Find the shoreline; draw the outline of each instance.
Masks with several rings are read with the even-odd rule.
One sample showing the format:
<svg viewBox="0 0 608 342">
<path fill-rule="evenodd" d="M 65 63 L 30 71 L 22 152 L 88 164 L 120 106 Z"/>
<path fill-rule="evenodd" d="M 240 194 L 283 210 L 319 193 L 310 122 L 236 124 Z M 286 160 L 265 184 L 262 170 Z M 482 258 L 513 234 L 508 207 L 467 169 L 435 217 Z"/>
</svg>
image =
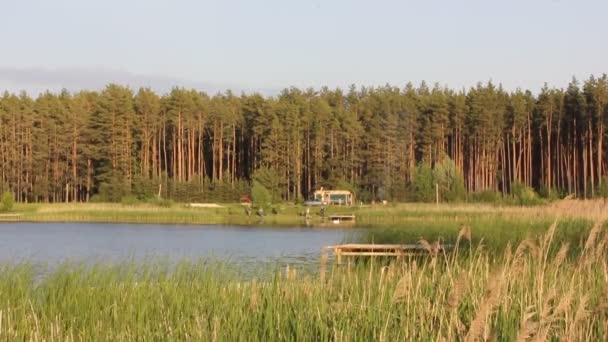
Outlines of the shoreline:
<svg viewBox="0 0 608 342">
<path fill-rule="evenodd" d="M 263 226 L 286 226 L 301 227 L 312 226 L 320 228 L 343 227 L 368 227 L 372 226 L 385 227 L 409 226 L 416 223 L 426 225 L 430 223 L 465 224 L 475 221 L 495 220 L 518 221 L 544 221 L 565 218 L 597 220 L 608 217 L 608 204 L 600 200 L 566 200 L 539 206 L 500 206 L 489 204 L 467 203 L 453 204 L 400 203 L 372 206 L 354 206 L 350 207 L 328 206 L 324 215 L 355 215 L 355 223 L 333 224 L 326 219 L 321 218 L 320 207 L 311 207 L 311 219 L 308 226 L 303 213 L 307 208 L 300 205 L 286 204 L 276 205 L 276 213 L 269 212 L 262 220 L 254 214 L 247 216 L 244 207 L 237 203 L 222 203 L 220 207 L 202 208 L 190 207 L 185 204 L 175 204 L 170 207 L 162 207 L 145 204 L 125 205 L 118 203 L 64 203 L 42 204 L 16 204 L 11 212 L 0 214 L 0 224 L 23 222 L 105 223 L 146 224 L 222 225 Z"/>
</svg>

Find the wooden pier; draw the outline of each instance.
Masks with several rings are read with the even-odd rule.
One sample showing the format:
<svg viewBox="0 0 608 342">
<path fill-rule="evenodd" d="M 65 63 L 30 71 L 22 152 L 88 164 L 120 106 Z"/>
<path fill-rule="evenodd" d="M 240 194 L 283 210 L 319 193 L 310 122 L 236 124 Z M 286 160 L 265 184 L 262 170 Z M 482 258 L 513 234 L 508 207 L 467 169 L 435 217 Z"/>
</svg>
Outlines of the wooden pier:
<svg viewBox="0 0 608 342">
<path fill-rule="evenodd" d="M 349 214 L 345 214 L 347 215 L 332 215 L 328 216 L 328 218 L 332 223 L 337 224 L 349 222 L 349 223 L 353 223 L 355 220 L 355 215 Z"/>
<path fill-rule="evenodd" d="M 326 246 L 325 249 L 332 251 L 336 257 L 338 263 L 342 263 L 342 257 L 353 256 L 367 256 L 372 257 L 376 256 L 387 257 L 402 257 L 424 255 L 431 255 L 436 254 L 450 248 L 450 246 L 437 244 L 426 247 L 420 244 L 345 244 L 341 245 Z"/>
</svg>

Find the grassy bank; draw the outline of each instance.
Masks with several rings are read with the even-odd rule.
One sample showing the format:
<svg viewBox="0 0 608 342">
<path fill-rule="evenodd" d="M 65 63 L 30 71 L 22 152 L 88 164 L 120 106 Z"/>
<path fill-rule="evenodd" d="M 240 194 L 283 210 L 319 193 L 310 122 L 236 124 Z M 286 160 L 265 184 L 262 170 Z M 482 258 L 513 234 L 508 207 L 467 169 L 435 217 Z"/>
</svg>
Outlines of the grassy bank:
<svg viewBox="0 0 608 342">
<path fill-rule="evenodd" d="M 124 205 L 117 203 L 57 203 L 53 204 L 16 204 L 12 215 L 0 218 L 0 220 L 15 220 L 35 222 L 96 222 L 141 223 L 208 224 L 253 224 L 276 225 L 306 225 L 306 220 L 302 214 L 306 209 L 302 206 L 285 204 L 276 206 L 275 211 L 268 211 L 263 220 L 254 214 L 247 216 L 243 207 L 238 204 L 224 204 L 216 208 L 189 208 L 183 204 L 174 204 L 168 207 L 164 207 L 147 204 Z M 593 221 L 604 217 L 608 211 L 608 205 L 603 201 L 583 201 L 571 200 L 533 207 L 499 206 L 484 204 L 426 204 L 416 203 L 345 207 L 330 206 L 326 211 L 326 215 L 342 213 L 356 214 L 358 226 L 385 227 L 397 226 L 412 227 L 418 225 L 443 225 L 448 224 L 455 226 L 477 222 L 505 221 L 550 222 L 559 217 L 589 220 Z M 320 215 L 320 208 L 313 206 L 311 224 L 320 225 L 324 223 Z"/>
<path fill-rule="evenodd" d="M 332 267 L 322 261 L 318 272 L 313 274 L 275 273 L 263 281 L 244 281 L 220 265 L 198 264 L 183 264 L 171 272 L 159 264 L 142 267 L 128 264 L 88 268 L 66 265 L 40 281 L 28 265 L 8 266 L 0 269 L 0 340 L 237 340 L 419 340 L 423 341 L 492 339 L 499 340 L 606 340 L 608 336 L 608 235 L 601 225 L 596 225 L 578 247 L 558 240 L 556 225 L 539 236 L 512 245 L 499 255 L 488 253 L 486 249 L 468 241 L 468 229 L 461 230 L 458 241 L 463 242 L 453 254 L 440 254 L 427 258 L 389 263 L 365 263 L 352 266 Z M 573 257 L 567 252 L 575 246 L 582 251 Z"/>
</svg>

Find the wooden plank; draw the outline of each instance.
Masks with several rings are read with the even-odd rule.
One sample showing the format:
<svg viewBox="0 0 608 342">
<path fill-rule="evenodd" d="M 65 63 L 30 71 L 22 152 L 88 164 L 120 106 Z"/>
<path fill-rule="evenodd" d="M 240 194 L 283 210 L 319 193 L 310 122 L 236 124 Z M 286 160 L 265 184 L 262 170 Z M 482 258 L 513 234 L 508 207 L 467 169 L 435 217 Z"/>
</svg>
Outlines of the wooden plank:
<svg viewBox="0 0 608 342">
<path fill-rule="evenodd" d="M 336 256 L 338 263 L 342 263 L 342 256 L 391 256 L 395 257 L 410 256 L 417 256 L 434 253 L 429 253 L 425 247 L 419 244 L 344 244 L 341 245 L 326 246 L 325 249 L 331 249 Z M 447 249 L 451 248 L 451 245 L 440 245 L 438 251 L 444 251 Z"/>
<path fill-rule="evenodd" d="M 324 247 L 330 249 L 334 249 L 338 248 L 345 249 L 404 249 L 424 249 L 423 245 L 415 244 L 345 244 L 341 245 L 335 245 Z"/>
<path fill-rule="evenodd" d="M 416 253 L 408 252 L 410 253 L 390 252 L 341 252 L 340 255 L 343 256 L 417 256 L 422 254 L 420 253 Z"/>
</svg>

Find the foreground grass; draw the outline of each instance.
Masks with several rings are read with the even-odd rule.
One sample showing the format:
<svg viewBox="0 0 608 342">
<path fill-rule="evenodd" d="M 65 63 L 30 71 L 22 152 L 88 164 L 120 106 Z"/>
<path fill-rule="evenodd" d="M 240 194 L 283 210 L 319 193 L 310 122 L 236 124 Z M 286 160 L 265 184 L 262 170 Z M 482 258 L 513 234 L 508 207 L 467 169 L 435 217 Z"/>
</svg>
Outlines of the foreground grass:
<svg viewBox="0 0 608 342">
<path fill-rule="evenodd" d="M 597 223 L 578 247 L 559 240 L 557 225 L 553 225 L 542 234 L 524 240 L 507 248 L 499 255 L 490 252 L 481 244 L 469 244 L 472 239 L 470 228 L 463 228 L 457 236 L 457 248 L 450 254 L 437 253 L 432 244 L 427 244 L 431 257 L 392 262 L 384 261 L 332 267 L 323 259 L 317 274 L 274 273 L 254 280 L 244 281 L 221 265 L 183 264 L 171 269 L 162 265 L 140 266 L 129 264 L 88 268 L 67 265 L 40 279 L 28 265 L 6 266 L 0 270 L 0 340 L 306 340 L 417 340 L 425 341 L 480 340 L 608 340 L 608 233 Z M 577 247 L 581 251 L 572 256 L 568 250 Z"/>
</svg>

